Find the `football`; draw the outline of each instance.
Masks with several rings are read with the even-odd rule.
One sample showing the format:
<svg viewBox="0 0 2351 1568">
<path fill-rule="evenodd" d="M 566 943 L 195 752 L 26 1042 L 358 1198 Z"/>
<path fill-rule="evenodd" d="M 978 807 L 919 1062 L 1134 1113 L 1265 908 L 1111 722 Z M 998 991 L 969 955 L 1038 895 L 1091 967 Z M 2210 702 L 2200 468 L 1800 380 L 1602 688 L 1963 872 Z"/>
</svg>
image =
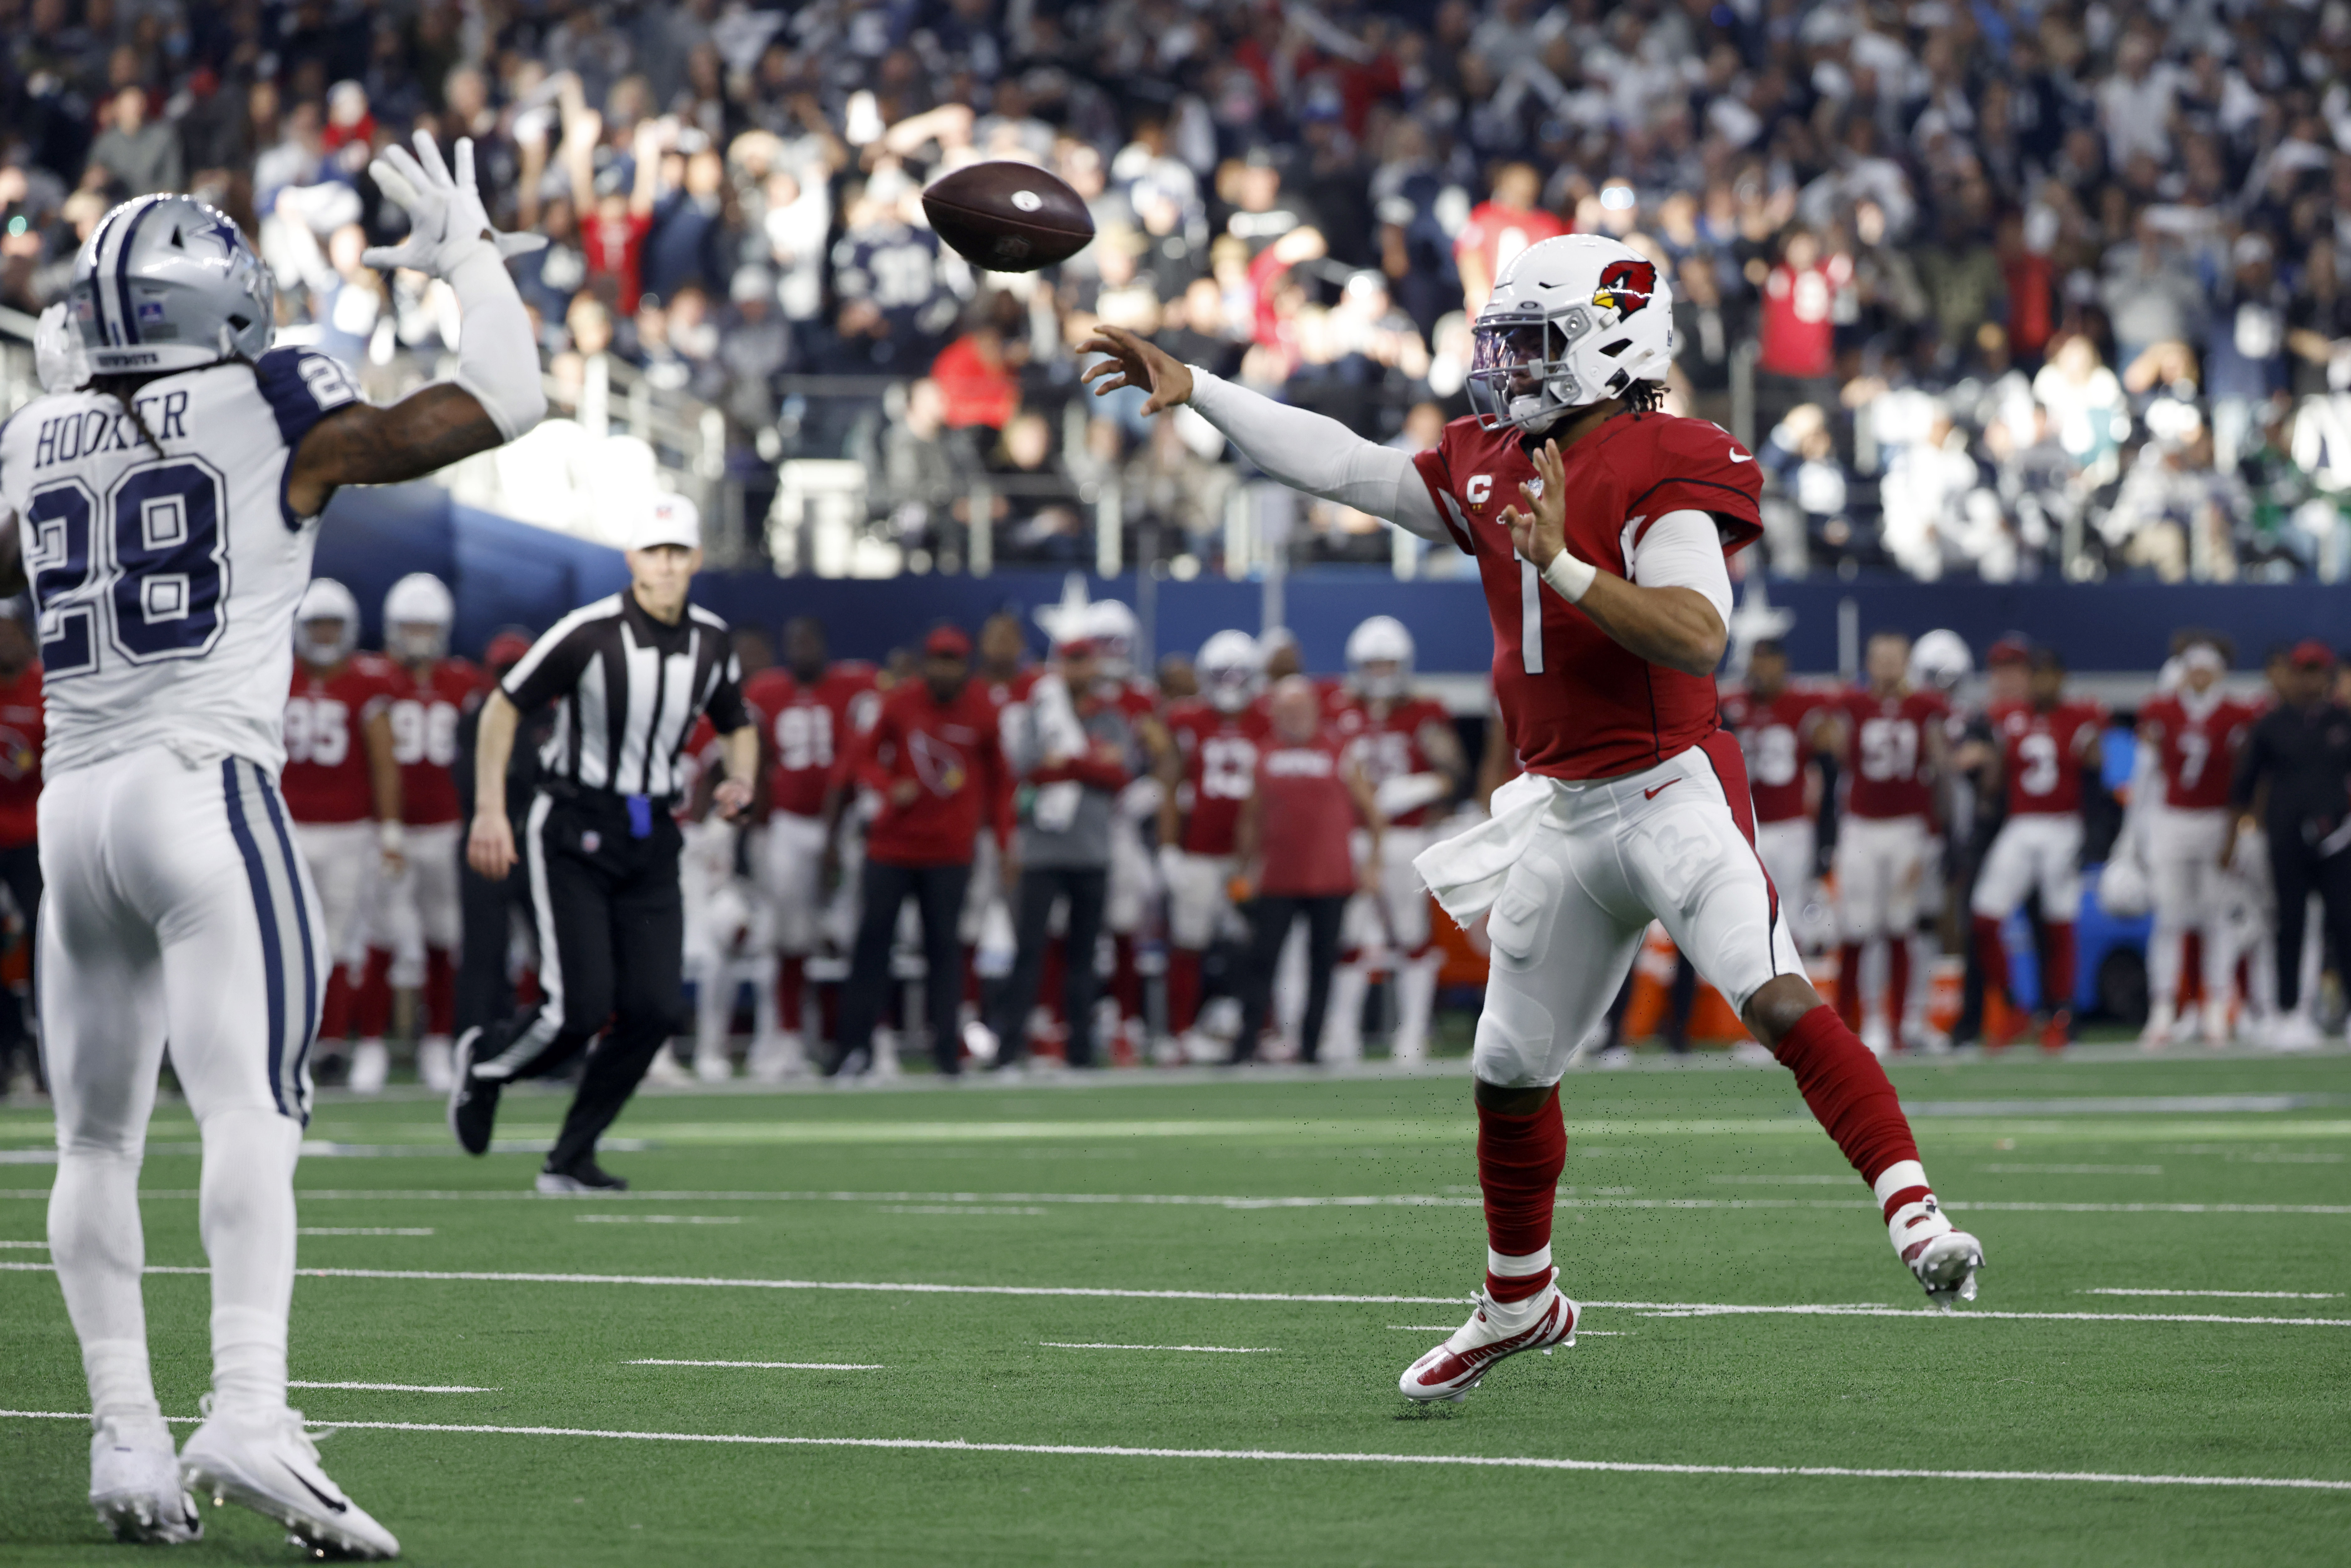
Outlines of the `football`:
<svg viewBox="0 0 2351 1568">
<path fill-rule="evenodd" d="M 1091 243 L 1096 231 L 1083 201 L 1071 186 L 1047 170 L 1019 162 L 993 161 L 969 165 L 943 176 L 925 189 L 922 199 L 926 214 L 939 237 L 977 267 L 996 272 L 1029 272 L 1066 260 Z"/>
</svg>

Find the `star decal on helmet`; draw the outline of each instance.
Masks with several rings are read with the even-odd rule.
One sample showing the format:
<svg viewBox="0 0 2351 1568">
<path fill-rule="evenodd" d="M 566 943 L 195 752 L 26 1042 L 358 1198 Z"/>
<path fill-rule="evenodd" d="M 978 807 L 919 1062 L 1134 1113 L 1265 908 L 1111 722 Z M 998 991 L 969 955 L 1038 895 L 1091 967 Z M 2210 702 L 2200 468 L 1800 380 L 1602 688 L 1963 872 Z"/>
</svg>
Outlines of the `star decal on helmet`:
<svg viewBox="0 0 2351 1568">
<path fill-rule="evenodd" d="M 209 224 L 195 232 L 195 237 L 214 237 L 223 246 L 225 256 L 234 256 L 240 247 L 241 238 L 234 224 L 225 216 L 216 216 Z"/>
<path fill-rule="evenodd" d="M 1602 268 L 1592 301 L 1596 308 L 1616 309 L 1619 321 L 1647 306 L 1656 290 L 1657 279 L 1656 265 L 1645 259 L 1614 261 Z"/>
</svg>

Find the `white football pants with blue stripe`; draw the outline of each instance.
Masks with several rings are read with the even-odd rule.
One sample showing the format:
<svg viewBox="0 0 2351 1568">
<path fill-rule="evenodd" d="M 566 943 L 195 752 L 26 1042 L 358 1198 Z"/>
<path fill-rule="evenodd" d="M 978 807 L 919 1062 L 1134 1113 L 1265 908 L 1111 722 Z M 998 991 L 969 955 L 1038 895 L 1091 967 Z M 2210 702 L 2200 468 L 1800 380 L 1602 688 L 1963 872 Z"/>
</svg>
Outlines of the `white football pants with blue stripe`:
<svg viewBox="0 0 2351 1568">
<path fill-rule="evenodd" d="M 284 1406 L 286 1329 L 296 1250 L 292 1173 L 311 1095 L 306 1054 L 316 1029 L 329 958 L 316 896 L 272 776 L 240 758 L 192 758 L 152 746 L 49 778 L 39 806 L 41 863 L 48 892 L 39 921 L 37 990 L 61 1155 L 47 1218 L 52 1258 L 82 1350 L 98 1416 L 153 1416 L 141 1282 L 144 1250 L 136 1185 L 165 1046 L 204 1143 L 199 1221 L 211 1268 L 215 1395 L 221 1403 L 249 1408 Z"/>
</svg>

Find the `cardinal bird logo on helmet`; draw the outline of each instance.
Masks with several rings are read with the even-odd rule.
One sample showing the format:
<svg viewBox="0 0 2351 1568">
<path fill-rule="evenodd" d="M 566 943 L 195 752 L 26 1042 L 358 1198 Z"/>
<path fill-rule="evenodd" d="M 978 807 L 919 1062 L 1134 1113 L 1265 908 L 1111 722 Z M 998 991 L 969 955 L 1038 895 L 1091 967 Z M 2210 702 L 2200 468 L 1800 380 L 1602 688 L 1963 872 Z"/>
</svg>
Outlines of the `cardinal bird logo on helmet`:
<svg viewBox="0 0 2351 1568">
<path fill-rule="evenodd" d="M 1655 293 L 1657 281 L 1656 265 L 1645 259 L 1630 259 L 1611 262 L 1602 269 L 1592 302 L 1597 308 L 1616 309 L 1619 321 L 1647 306 Z"/>
</svg>

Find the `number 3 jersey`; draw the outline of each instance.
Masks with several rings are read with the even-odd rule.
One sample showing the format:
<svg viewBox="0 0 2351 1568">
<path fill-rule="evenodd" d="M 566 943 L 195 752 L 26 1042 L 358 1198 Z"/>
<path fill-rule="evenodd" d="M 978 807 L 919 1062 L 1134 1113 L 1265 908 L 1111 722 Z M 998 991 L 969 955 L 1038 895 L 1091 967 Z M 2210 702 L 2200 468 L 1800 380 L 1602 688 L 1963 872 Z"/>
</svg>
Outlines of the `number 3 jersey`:
<svg viewBox="0 0 2351 1568">
<path fill-rule="evenodd" d="M 252 362 L 234 361 L 148 380 L 131 393 L 137 417 L 113 396 L 86 391 L 42 397 L 22 408 L 0 430 L 0 507 L 16 517 L 38 620 L 47 715 L 46 768 L 50 777 L 142 747 L 164 744 L 201 758 L 235 754 L 276 773 L 285 762 L 281 726 L 292 664 L 292 619 L 309 577 L 318 521 L 291 515 L 284 486 L 293 454 L 317 421 L 359 396 L 337 361 L 309 350 L 277 349 Z"/>
<path fill-rule="evenodd" d="M 1496 638 L 1492 685 L 1523 769 L 1565 779 L 1603 779 L 1652 767 L 1703 741 L 1719 727 L 1715 681 L 1653 664 L 1618 643 L 1542 580 L 1535 566 L 1517 556 L 1502 514 L 1527 507 L 1520 486 L 1537 478 L 1516 430 L 1486 431 L 1472 418 L 1448 423 L 1439 445 L 1416 455 L 1416 463 L 1458 547 L 1477 559 Z M 1761 477 L 1754 459 L 1720 428 L 1706 422 L 1658 413 L 1618 414 L 1563 450 L 1567 548 L 1604 572 L 1638 580 L 1635 557 L 1649 525 L 1672 511 L 1695 510 L 1713 516 L 1728 555 L 1760 538 Z"/>
</svg>

